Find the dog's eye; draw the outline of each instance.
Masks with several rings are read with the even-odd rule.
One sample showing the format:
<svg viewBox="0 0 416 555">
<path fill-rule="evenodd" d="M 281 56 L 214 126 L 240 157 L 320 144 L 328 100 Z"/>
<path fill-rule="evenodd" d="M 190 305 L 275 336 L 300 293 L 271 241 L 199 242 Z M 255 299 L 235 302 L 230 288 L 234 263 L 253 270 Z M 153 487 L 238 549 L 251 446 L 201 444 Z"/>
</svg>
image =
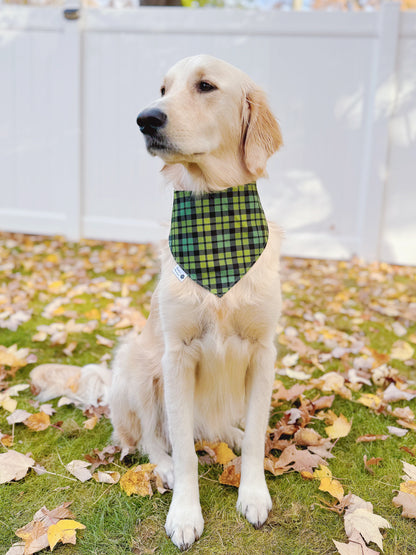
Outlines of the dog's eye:
<svg viewBox="0 0 416 555">
<path fill-rule="evenodd" d="M 160 90 L 162 98 L 164 96 L 166 91 L 165 92 L 165 87 L 161 87 L 161 90 Z"/>
<path fill-rule="evenodd" d="M 203 93 L 210 92 L 217 89 L 218 88 L 208 82 L 202 81 L 198 83 L 197 86 L 198 91 Z"/>
</svg>

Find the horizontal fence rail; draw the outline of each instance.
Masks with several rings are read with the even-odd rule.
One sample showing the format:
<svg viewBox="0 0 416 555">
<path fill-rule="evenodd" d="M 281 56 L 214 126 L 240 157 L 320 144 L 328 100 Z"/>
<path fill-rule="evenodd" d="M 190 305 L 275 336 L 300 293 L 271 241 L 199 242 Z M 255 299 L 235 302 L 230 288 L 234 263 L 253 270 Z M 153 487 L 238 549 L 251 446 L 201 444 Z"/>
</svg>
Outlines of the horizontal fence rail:
<svg viewBox="0 0 416 555">
<path fill-rule="evenodd" d="M 62 8 L 6 6 L 0 8 L 0 230 L 64 235 L 72 239 L 83 237 L 140 242 L 158 240 L 167 236 L 172 191 L 163 185 L 159 174 L 161 162 L 147 154 L 135 121 L 139 111 L 158 96 L 161 79 L 168 68 L 180 58 L 199 53 L 210 53 L 240 67 L 265 89 L 282 128 L 285 146 L 269 163 L 269 179 L 260 181 L 260 191 L 267 216 L 285 229 L 284 254 L 301 256 L 343 258 L 355 255 L 402 264 L 416 264 L 416 13 L 399 11 L 399 5 L 386 3 L 379 12 L 363 13 L 292 12 L 216 9 L 146 8 L 120 10 L 104 9 L 82 9 L 78 20 L 65 20 Z"/>
</svg>

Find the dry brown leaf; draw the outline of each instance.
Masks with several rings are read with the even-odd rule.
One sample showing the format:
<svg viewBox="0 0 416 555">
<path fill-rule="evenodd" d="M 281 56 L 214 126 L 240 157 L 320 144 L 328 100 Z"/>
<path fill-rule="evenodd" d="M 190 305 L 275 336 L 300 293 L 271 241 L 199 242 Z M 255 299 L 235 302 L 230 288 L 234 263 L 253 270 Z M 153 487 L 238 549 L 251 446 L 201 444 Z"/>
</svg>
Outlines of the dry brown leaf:
<svg viewBox="0 0 416 555">
<path fill-rule="evenodd" d="M 310 428 L 301 428 L 294 434 L 294 438 L 297 445 L 304 446 L 317 446 L 321 445 L 327 441 L 325 437 L 324 439 L 319 433 L 314 430 Z"/>
<path fill-rule="evenodd" d="M 224 467 L 224 471 L 219 478 L 219 482 L 224 485 L 228 485 L 236 487 L 239 487 L 240 483 L 241 475 L 241 457 L 236 457 Z"/>
<path fill-rule="evenodd" d="M 31 415 L 23 423 L 30 429 L 34 431 L 42 431 L 48 428 L 50 424 L 50 416 L 43 412 L 39 412 Z"/>
<path fill-rule="evenodd" d="M 296 384 L 287 390 L 282 383 L 278 380 L 275 385 L 278 389 L 273 393 L 272 398 L 272 405 L 276 406 L 280 400 L 288 401 L 292 401 L 296 399 L 302 395 L 306 388 L 306 386 L 301 384 Z"/>
<path fill-rule="evenodd" d="M 403 390 L 399 389 L 395 384 L 391 383 L 383 393 L 383 397 L 384 401 L 389 402 L 394 402 L 402 400 L 412 400 L 416 395 L 410 392 Z"/>
<path fill-rule="evenodd" d="M 24 553 L 25 555 L 29 554 L 33 554 L 44 549 L 49 545 L 47 537 L 47 533 L 48 527 L 42 522 L 38 520 L 33 520 L 25 526 L 17 530 L 15 534 L 25 541 Z"/>
<path fill-rule="evenodd" d="M 391 436 L 387 435 L 378 435 L 366 434 L 362 436 L 361 436 L 356 439 L 356 443 L 365 442 L 372 442 L 378 440 L 383 440 L 383 441 L 389 438 Z"/>
<path fill-rule="evenodd" d="M 403 467 L 403 471 L 405 472 L 405 476 L 402 477 L 407 481 L 408 480 L 416 480 L 416 466 L 411 464 L 404 461 L 402 461 Z"/>
<path fill-rule="evenodd" d="M 346 511 L 344 518 L 344 524 L 346 533 L 349 538 L 355 533 L 360 534 L 366 543 L 373 542 L 383 551 L 383 539 L 379 529 L 382 528 L 389 528 L 391 527 L 388 521 L 382 517 L 373 513 L 373 509 L 372 504 L 363 500 L 357 496 L 353 495 Z"/>
<path fill-rule="evenodd" d="M 374 474 L 374 472 L 371 467 L 371 466 L 378 465 L 382 460 L 382 458 L 381 457 L 375 458 L 374 457 L 368 460 L 366 455 L 364 455 L 363 459 L 365 468 L 370 474 Z"/>
<path fill-rule="evenodd" d="M 294 470 L 300 472 L 308 472 L 312 473 L 314 468 L 315 468 L 321 464 L 325 464 L 325 460 L 320 456 L 311 452 L 307 449 L 296 449 L 296 445 L 291 445 L 282 452 L 275 466 L 281 468 L 286 472 L 287 471 Z"/>
<path fill-rule="evenodd" d="M 115 484 L 119 482 L 120 478 L 120 473 L 115 471 L 111 472 L 98 471 L 92 475 L 95 481 L 102 483 Z"/>
<path fill-rule="evenodd" d="M 348 544 L 339 542 L 335 540 L 333 540 L 336 547 L 340 555 L 378 555 L 378 552 L 368 547 L 361 536 L 357 533 L 351 536 Z"/>
<path fill-rule="evenodd" d="M 9 482 L 13 480 L 19 480 L 25 477 L 29 469 L 34 466 L 35 462 L 30 456 L 27 456 L 14 450 L 10 450 L 5 453 L 0 454 L 0 484 Z"/>
<path fill-rule="evenodd" d="M 416 518 L 416 496 L 412 494 L 400 491 L 397 496 L 393 498 L 392 503 L 397 507 L 402 507 L 402 511 L 401 516 L 408 518 Z"/>
<path fill-rule="evenodd" d="M 24 422 L 27 418 L 31 416 L 31 415 L 32 414 L 27 411 L 20 409 L 16 409 L 12 414 L 7 417 L 7 421 L 9 425 L 20 423 Z"/>
</svg>

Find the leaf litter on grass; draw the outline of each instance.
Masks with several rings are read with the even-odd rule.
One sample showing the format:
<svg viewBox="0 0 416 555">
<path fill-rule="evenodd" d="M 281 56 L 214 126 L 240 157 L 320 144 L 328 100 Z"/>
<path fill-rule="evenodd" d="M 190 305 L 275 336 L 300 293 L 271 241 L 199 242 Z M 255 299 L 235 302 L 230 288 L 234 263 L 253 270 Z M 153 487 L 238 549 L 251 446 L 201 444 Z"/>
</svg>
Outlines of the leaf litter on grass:
<svg viewBox="0 0 416 555">
<path fill-rule="evenodd" d="M 302 481 L 309 481 L 332 500 L 325 503 L 329 509 L 344 515 L 348 545 L 334 538 L 339 553 L 353 553 L 357 547 L 364 553 L 375 553 L 368 543 L 383 549 L 379 528 L 389 528 L 388 520 L 373 513 L 371 503 L 353 511 L 346 491 L 351 481 L 342 476 L 333 476 L 332 463 L 344 441 L 366 445 L 383 441 L 388 449 L 412 457 L 416 427 L 414 390 L 416 331 L 416 269 L 375 263 L 366 265 L 358 259 L 346 262 L 283 259 L 283 318 L 277 331 L 281 354 L 276 365 L 277 376 L 271 404 L 271 422 L 267 433 L 264 465 L 268 475 L 297 474 Z M 85 241 L 75 245 L 59 239 L 2 234 L 0 240 L 0 329 L 4 342 L 0 347 L 0 414 L 4 414 L 0 429 L 0 441 L 8 454 L 12 451 L 35 462 L 30 453 L 19 453 L 19 443 L 29 425 L 32 438 L 48 433 L 94 434 L 108 415 L 102 407 L 89 407 L 81 427 L 72 420 L 71 431 L 60 413 L 71 399 L 63 399 L 49 408 L 42 407 L 35 397 L 40 391 L 24 392 L 21 399 L 17 387 L 28 388 L 27 371 L 35 363 L 59 362 L 83 367 L 88 361 L 106 366 L 117 338 L 133 329 L 140 333 L 149 310 L 151 293 L 158 269 L 154 250 L 151 246 Z M 127 488 L 129 494 L 152 496 L 155 491 L 166 491 L 157 481 L 157 471 L 145 463 L 129 468 L 114 445 L 99 449 L 92 442 L 83 462 L 75 457 L 62 462 L 63 474 L 70 468 L 73 472 L 70 484 L 78 481 L 77 473 L 94 487 Z M 222 465 L 219 483 L 238 487 L 242 460 L 224 443 L 210 444 L 203 442 L 197 446 L 202 464 Z M 407 479 L 402 486 L 398 474 L 395 480 L 397 496 L 391 491 L 390 502 L 401 509 L 403 517 L 415 518 L 413 479 Z M 361 406 L 386 423 L 382 432 L 356 423 L 354 406 Z M 369 479 L 377 479 L 377 468 L 384 463 L 384 457 L 365 456 L 361 464 Z M 40 474 L 41 465 L 31 463 L 9 479 L 14 480 L 37 480 L 33 468 Z M 75 538 L 65 523 L 55 538 Z M 396 443 L 407 438 L 401 451 L 392 445 L 392 437 Z M 7 464 L 2 467 L 0 457 L 0 473 L 7 477 Z M 70 392 L 78 387 L 76 380 L 68 383 Z M 117 469 L 106 470 L 96 467 L 115 464 Z M 45 464 L 44 472 L 60 477 Z"/>
</svg>

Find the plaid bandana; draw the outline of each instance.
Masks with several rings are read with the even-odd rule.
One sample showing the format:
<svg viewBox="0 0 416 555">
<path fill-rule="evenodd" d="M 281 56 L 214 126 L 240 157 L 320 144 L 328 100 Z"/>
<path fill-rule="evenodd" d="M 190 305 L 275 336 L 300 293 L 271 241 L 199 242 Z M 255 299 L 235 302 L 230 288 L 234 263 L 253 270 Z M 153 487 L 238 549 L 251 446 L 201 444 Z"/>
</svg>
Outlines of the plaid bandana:
<svg viewBox="0 0 416 555">
<path fill-rule="evenodd" d="M 252 183 L 242 186 L 229 188 L 219 192 L 203 194 L 199 196 L 189 191 L 174 191 L 174 196 L 169 245 L 173 256 L 178 265 L 173 271 L 180 281 L 186 278 L 186 274 L 200 285 L 219 297 L 223 296 L 234 284 L 240 280 L 255 263 L 265 248 L 268 238 L 268 226 L 258 194 L 256 183 Z"/>
</svg>

